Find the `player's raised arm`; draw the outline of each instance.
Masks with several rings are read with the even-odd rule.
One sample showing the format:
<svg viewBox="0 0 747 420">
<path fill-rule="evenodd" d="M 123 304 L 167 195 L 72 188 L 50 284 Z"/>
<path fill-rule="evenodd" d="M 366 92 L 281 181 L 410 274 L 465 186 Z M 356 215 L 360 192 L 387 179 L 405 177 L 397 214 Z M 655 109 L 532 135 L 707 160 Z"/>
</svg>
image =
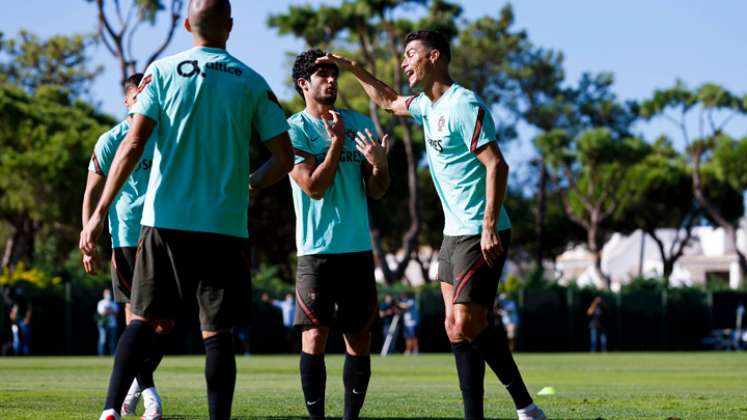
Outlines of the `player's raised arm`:
<svg viewBox="0 0 747 420">
<path fill-rule="evenodd" d="M 388 85 L 375 77 L 362 66 L 355 61 L 336 54 L 329 53 L 317 59 L 317 63 L 331 63 L 335 64 L 341 68 L 350 70 L 357 79 L 369 97 L 381 108 L 390 113 L 400 116 L 410 116 L 408 109 L 408 102 L 409 96 L 402 96 L 398 92 Z"/>
<path fill-rule="evenodd" d="M 355 141 L 357 150 L 363 155 L 366 160 L 363 167 L 364 172 L 366 176 L 366 185 L 367 195 L 374 199 L 379 199 L 385 194 L 389 187 L 390 183 L 390 176 L 388 167 L 387 152 L 390 142 L 388 133 L 383 136 L 380 143 L 375 139 L 371 130 L 366 128 L 365 133 L 358 131 Z"/>
<path fill-rule="evenodd" d="M 330 146 L 322 161 L 317 162 L 315 157 L 309 153 L 299 149 L 295 149 L 295 153 L 299 155 L 303 160 L 294 166 L 290 174 L 293 179 L 304 191 L 311 198 L 317 200 L 321 199 L 332 184 L 336 175 L 340 158 L 345 140 L 345 127 L 339 113 L 335 111 L 329 111 L 333 121 L 329 122 L 324 118 L 322 118 L 325 130 L 330 139 Z"/>
</svg>

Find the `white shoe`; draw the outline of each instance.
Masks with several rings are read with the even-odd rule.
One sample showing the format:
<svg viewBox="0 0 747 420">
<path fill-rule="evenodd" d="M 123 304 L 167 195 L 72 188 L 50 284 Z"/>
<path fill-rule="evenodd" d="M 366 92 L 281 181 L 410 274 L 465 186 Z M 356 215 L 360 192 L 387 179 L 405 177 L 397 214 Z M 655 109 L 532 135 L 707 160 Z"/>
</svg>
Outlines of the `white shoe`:
<svg viewBox="0 0 747 420">
<path fill-rule="evenodd" d="M 123 402 L 121 409 L 121 416 L 129 416 L 136 415 L 136 411 L 141 394 L 140 388 L 137 382 L 138 381 L 134 379 Z"/>
<path fill-rule="evenodd" d="M 99 419 L 100 420 L 120 420 L 120 415 L 113 409 L 108 409 L 104 411 L 103 411 Z"/>
<path fill-rule="evenodd" d="M 162 405 L 160 396 L 157 391 L 155 387 L 151 387 L 142 391 L 143 400 L 144 404 L 144 412 L 140 420 L 160 420 L 162 417 Z"/>
<path fill-rule="evenodd" d="M 545 420 L 547 419 L 543 411 L 540 407 L 533 403 L 528 406 L 522 409 L 517 410 L 518 420 Z"/>
</svg>

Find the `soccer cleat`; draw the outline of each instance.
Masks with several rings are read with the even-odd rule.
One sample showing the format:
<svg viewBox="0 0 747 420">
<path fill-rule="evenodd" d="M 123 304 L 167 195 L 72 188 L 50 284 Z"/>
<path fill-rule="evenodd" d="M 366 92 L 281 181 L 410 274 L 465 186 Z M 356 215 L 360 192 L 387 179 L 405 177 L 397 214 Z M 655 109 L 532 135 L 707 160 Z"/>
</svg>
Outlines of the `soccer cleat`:
<svg viewBox="0 0 747 420">
<path fill-rule="evenodd" d="M 141 395 L 141 391 L 136 379 L 133 381 L 123 402 L 121 409 L 121 416 L 128 416 L 135 415 L 138 403 Z"/>
<path fill-rule="evenodd" d="M 162 417 L 162 412 L 161 399 L 155 387 L 151 387 L 142 391 L 143 400 L 144 404 L 144 412 L 142 416 L 141 415 L 141 420 L 160 420 Z"/>
<path fill-rule="evenodd" d="M 108 409 L 103 411 L 99 419 L 100 420 L 120 420 L 120 415 L 113 409 Z"/>
<path fill-rule="evenodd" d="M 540 407 L 533 403 L 528 406 L 522 409 L 517 410 L 518 420 L 545 420 L 547 419 L 543 411 Z"/>
</svg>

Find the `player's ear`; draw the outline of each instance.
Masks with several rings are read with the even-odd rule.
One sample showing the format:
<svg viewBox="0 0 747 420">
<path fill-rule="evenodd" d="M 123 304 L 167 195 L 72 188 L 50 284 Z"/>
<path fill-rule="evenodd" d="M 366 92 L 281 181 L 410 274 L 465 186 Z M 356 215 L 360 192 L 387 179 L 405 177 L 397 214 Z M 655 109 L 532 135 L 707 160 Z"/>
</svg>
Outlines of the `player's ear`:
<svg viewBox="0 0 747 420">
<path fill-rule="evenodd" d="M 441 56 L 441 52 L 437 49 L 433 48 L 429 51 L 428 55 L 429 59 L 430 59 L 431 63 L 435 64 Z"/>
<path fill-rule="evenodd" d="M 300 78 L 296 80 L 296 85 L 302 89 L 302 90 L 306 90 L 307 85 L 308 87 L 308 82 L 307 80 L 303 78 Z"/>
<path fill-rule="evenodd" d="M 191 33 L 192 31 L 191 25 L 189 21 L 189 19 L 188 17 L 184 19 L 184 27 L 187 31 Z"/>
<path fill-rule="evenodd" d="M 227 31 L 229 34 L 232 30 L 234 22 L 233 18 L 229 18 L 229 20 L 227 24 Z"/>
</svg>

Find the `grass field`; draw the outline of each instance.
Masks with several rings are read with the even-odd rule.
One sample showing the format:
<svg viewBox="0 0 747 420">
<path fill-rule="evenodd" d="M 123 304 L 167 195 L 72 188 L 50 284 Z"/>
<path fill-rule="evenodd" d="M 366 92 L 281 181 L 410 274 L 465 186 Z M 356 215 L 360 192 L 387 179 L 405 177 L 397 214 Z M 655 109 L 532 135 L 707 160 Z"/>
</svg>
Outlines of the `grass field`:
<svg viewBox="0 0 747 420">
<path fill-rule="evenodd" d="M 670 418 L 747 419 L 747 353 L 612 353 L 608 354 L 520 354 L 516 356 L 530 391 L 534 394 L 545 385 L 555 387 L 556 395 L 535 397 L 551 419 L 666 419 Z M 0 419 L 95 419 L 100 413 L 112 360 L 108 358 L 84 357 L 0 358 Z M 375 356 L 372 362 L 373 376 L 362 415 L 370 419 L 461 419 L 461 401 L 451 354 L 431 354 L 414 357 L 394 356 L 383 359 Z M 238 356 L 238 376 L 233 413 L 238 419 L 301 419 L 306 414 L 298 377 L 298 358 L 293 356 Z M 166 419 L 205 419 L 206 411 L 202 356 L 181 357 L 169 356 L 163 362 L 156 375 L 157 384 L 164 400 Z M 515 419 L 515 413 L 507 394 L 492 375 L 486 379 L 486 416 L 492 419 Z M 328 356 L 327 412 L 330 418 L 339 418 L 342 410 L 341 355 Z"/>
</svg>

